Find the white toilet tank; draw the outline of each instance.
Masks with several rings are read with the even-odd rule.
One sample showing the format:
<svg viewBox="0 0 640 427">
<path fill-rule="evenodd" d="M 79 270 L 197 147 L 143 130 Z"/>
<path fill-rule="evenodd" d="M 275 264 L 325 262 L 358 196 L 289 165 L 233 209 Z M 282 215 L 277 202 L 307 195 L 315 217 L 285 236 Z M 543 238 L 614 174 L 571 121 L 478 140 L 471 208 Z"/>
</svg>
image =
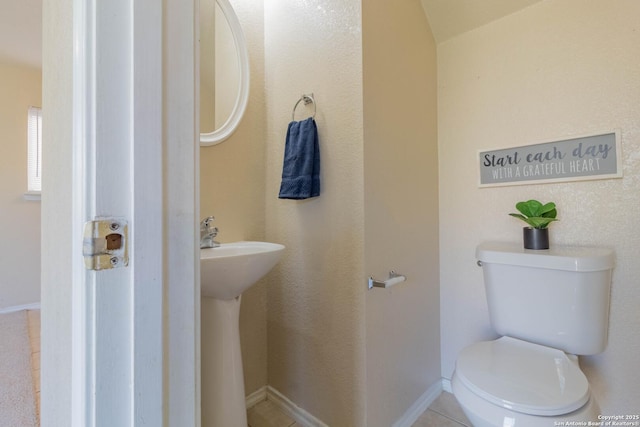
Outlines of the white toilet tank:
<svg viewBox="0 0 640 427">
<path fill-rule="evenodd" d="M 476 256 L 482 265 L 490 317 L 493 328 L 499 334 L 555 348 L 575 355 L 588 355 L 600 353 L 605 349 L 607 341 L 611 276 L 614 262 L 613 250 L 603 248 L 557 247 L 547 250 L 524 250 L 521 244 L 499 243 L 480 244 L 476 250 Z"/>
</svg>

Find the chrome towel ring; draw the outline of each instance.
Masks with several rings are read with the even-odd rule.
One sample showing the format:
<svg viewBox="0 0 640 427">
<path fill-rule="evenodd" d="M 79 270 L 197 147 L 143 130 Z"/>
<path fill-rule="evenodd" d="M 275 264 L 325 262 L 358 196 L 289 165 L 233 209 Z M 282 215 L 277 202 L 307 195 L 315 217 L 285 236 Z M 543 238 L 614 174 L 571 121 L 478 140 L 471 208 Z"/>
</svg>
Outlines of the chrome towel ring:
<svg viewBox="0 0 640 427">
<path fill-rule="evenodd" d="M 292 113 L 292 121 L 295 121 L 295 115 L 296 109 L 302 100 L 303 102 L 304 100 L 304 105 L 314 104 L 313 105 L 313 109 L 314 107 L 313 113 L 311 117 L 315 119 L 316 111 L 316 105 L 313 93 L 309 94 L 303 94 L 294 106 Z"/>
</svg>

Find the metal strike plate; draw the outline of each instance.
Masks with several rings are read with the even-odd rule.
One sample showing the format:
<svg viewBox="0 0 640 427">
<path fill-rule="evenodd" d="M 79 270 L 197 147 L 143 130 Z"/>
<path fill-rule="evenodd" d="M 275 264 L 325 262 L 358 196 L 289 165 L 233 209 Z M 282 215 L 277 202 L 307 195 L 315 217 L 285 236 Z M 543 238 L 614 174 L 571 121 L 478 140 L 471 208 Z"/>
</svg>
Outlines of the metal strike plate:
<svg viewBox="0 0 640 427">
<path fill-rule="evenodd" d="M 125 267 L 128 265 L 128 226 L 127 221 L 121 218 L 103 217 L 95 220 L 86 222 L 84 227 L 83 242 L 83 254 L 85 262 L 85 267 L 89 270 L 102 270 Z"/>
</svg>

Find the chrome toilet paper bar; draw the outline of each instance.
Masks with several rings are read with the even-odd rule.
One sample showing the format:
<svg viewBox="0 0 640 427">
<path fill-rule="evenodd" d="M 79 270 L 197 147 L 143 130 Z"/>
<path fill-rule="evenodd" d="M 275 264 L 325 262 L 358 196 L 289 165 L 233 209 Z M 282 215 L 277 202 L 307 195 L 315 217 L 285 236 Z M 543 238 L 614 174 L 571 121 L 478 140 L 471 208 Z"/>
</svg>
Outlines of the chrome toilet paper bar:
<svg viewBox="0 0 640 427">
<path fill-rule="evenodd" d="M 369 277 L 368 282 L 368 290 L 374 287 L 383 288 L 388 288 L 393 286 L 399 283 L 406 281 L 406 276 L 398 274 L 393 270 L 389 272 L 389 276 L 387 280 L 381 281 L 377 280 L 372 277 Z"/>
</svg>

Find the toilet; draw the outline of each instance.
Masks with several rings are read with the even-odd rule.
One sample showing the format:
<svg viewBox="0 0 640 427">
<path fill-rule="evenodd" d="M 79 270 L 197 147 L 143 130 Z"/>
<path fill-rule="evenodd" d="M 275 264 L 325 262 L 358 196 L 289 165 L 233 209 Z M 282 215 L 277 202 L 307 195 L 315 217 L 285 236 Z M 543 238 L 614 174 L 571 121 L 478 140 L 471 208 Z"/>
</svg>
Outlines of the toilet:
<svg viewBox="0 0 640 427">
<path fill-rule="evenodd" d="M 599 248 L 555 247 L 549 250 L 526 250 L 519 244 L 489 242 L 479 245 L 476 250 L 477 263 L 482 267 L 491 325 L 500 338 L 476 343 L 464 348 L 458 356 L 452 382 L 452 392 L 474 427 L 534 427 L 559 425 L 571 421 L 598 421 L 599 409 L 590 391 L 589 384 L 579 365 L 578 355 L 591 355 L 603 352 L 607 343 L 610 288 L 614 257 L 611 249 Z"/>
</svg>

